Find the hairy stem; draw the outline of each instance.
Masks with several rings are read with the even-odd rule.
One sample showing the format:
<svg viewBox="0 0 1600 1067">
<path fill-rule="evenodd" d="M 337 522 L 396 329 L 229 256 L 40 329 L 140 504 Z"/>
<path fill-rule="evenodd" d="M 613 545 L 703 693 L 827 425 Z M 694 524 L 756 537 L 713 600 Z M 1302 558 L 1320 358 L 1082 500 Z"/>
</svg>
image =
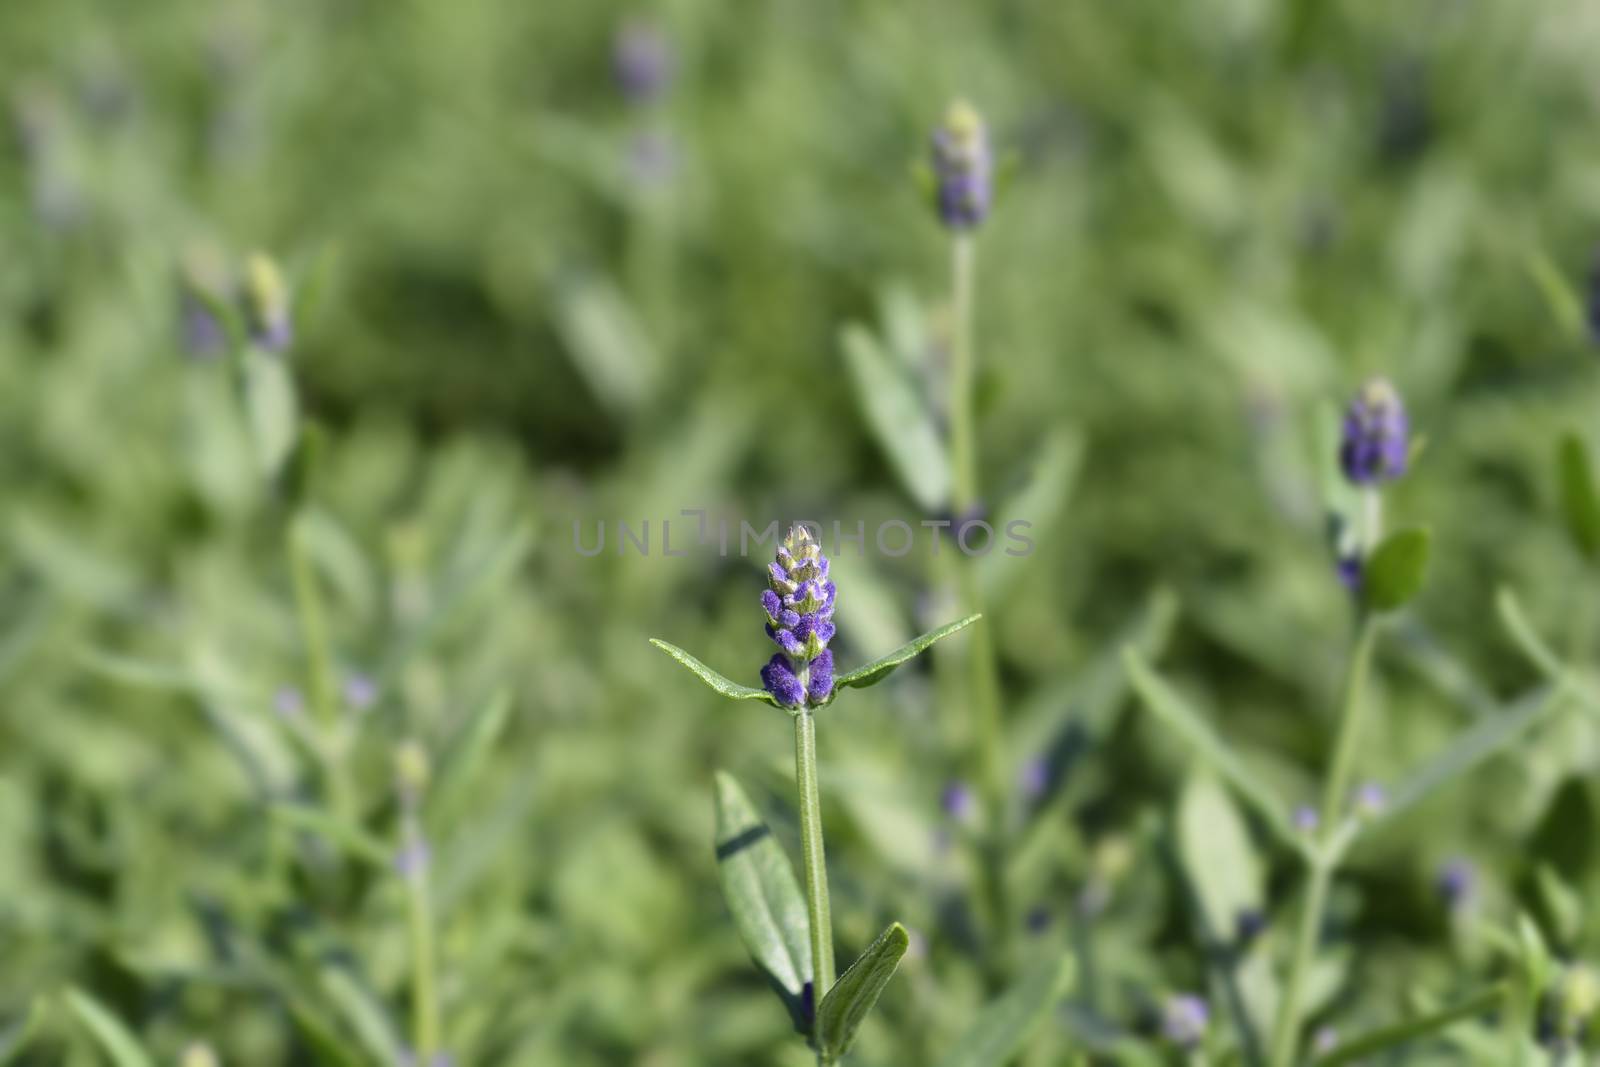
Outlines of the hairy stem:
<svg viewBox="0 0 1600 1067">
<path fill-rule="evenodd" d="M 978 774 L 989 822 L 982 846 L 981 877 L 993 928 L 996 950 L 990 961 L 991 986 L 1002 981 L 1010 953 L 1012 919 L 1004 872 L 1006 849 L 1007 783 L 996 653 L 988 630 L 969 636 L 970 699 L 977 731 Z M 952 240 L 953 315 L 949 391 L 949 410 L 953 475 L 952 492 L 957 550 L 962 546 L 961 525 L 978 505 L 976 419 L 974 396 L 975 366 L 974 300 L 976 276 L 976 248 L 971 233 L 957 233 Z M 976 614 L 985 610 L 973 560 L 957 560 L 959 590 L 965 613 Z"/>
<path fill-rule="evenodd" d="M 812 1001 L 814 1010 L 819 1008 L 835 977 L 829 898 L 817 776 L 815 721 L 810 709 L 803 709 L 794 717 L 796 734 L 796 776 L 799 795 L 799 812 L 802 841 L 804 875 L 814 976 Z M 818 1063 L 824 1062 L 819 1042 Z"/>
<path fill-rule="evenodd" d="M 1338 835 L 1367 706 L 1364 696 L 1376 637 L 1376 619 L 1364 612 L 1359 620 L 1355 645 L 1349 664 L 1334 757 L 1325 784 L 1320 824 L 1320 846 L 1310 866 L 1308 887 L 1286 985 L 1275 1022 L 1270 1061 L 1271 1067 L 1292 1067 L 1298 1042 L 1304 985 L 1315 956 L 1316 944 L 1323 920 L 1328 891 L 1342 852 L 1329 847 Z"/>
</svg>

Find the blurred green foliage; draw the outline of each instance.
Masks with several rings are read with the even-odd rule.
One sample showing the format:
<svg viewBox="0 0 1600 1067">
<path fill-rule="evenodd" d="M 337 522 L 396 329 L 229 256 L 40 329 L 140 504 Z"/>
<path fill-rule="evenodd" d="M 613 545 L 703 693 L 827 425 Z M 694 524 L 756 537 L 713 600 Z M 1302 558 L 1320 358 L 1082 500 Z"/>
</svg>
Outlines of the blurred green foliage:
<svg viewBox="0 0 1600 1067">
<path fill-rule="evenodd" d="M 1248 899 L 1265 924 L 1235 974 L 1258 1017 L 1287 944 L 1293 861 L 1192 766 L 1187 745 L 1127 699 L 1119 650 L 1138 643 L 1279 795 L 1311 802 L 1331 730 L 1349 614 L 1323 539 L 1327 409 L 1369 372 L 1393 377 L 1428 442 L 1414 473 L 1388 495 L 1393 520 L 1433 528 L 1432 577 L 1379 656 L 1378 707 L 1360 757 L 1364 778 L 1393 784 L 1537 680 L 1494 621 L 1495 590 L 1511 586 L 1562 658 L 1600 664 L 1596 572 L 1566 535 L 1555 447 L 1569 428 L 1594 450 L 1600 379 L 1579 296 L 1600 219 L 1600 11 L 1584 0 L 883 3 L 669 0 L 647 11 L 672 46 L 674 75 L 658 102 L 630 105 L 611 78 L 613 35 L 637 11 L 608 3 L 64 2 L 0 6 L 0 79 L 13 133 L 0 173 L 0 1047 L 28 1036 L 19 1063 L 87 1065 L 129 1041 L 163 1064 L 203 1041 L 228 1065 L 401 1062 L 411 993 L 392 751 L 415 736 L 442 768 L 424 815 L 433 847 L 445 1045 L 460 1064 L 804 1064 L 807 1056 L 745 955 L 717 891 L 710 792 L 715 768 L 735 771 L 793 854 L 785 717 L 717 700 L 645 644 L 660 634 L 749 684 L 764 658 L 755 560 L 576 553 L 571 530 L 701 508 L 736 518 L 921 519 L 944 474 L 916 468 L 876 407 L 886 362 L 935 400 L 948 322 L 945 242 L 912 176 L 929 128 L 955 93 L 977 101 L 1011 167 L 977 253 L 982 479 L 996 512 L 1038 517 L 1033 556 L 986 579 L 1014 763 L 1048 759 L 1044 792 L 1017 798 L 1009 872 L 1023 959 L 1077 953 L 1077 984 L 1018 1061 L 1038 1067 L 1089 1047 L 1107 1063 L 1162 1063 L 1151 1025 L 1169 992 L 1217 993 L 1220 908 Z M 1363 845 L 1333 895 L 1327 965 L 1313 976 L 1315 1021 L 1351 1034 L 1442 1008 L 1497 978 L 1583 957 L 1595 947 L 1600 737 L 1592 718 L 1566 713 Z M 852 697 L 821 728 L 822 785 L 841 957 L 851 959 L 893 918 L 908 923 L 912 949 L 857 1046 L 860 1064 L 937 1063 L 988 1000 L 967 830 L 940 810 L 940 790 L 968 769 L 968 728 L 941 663 Z M 256 248 L 279 254 L 301 302 L 289 364 L 325 444 L 298 530 L 324 598 L 354 811 L 331 816 L 298 724 L 310 684 L 284 535 L 291 503 L 264 479 L 224 360 L 184 352 L 184 272 L 226 296 Z M 858 665 L 948 617 L 924 558 L 838 557 L 842 662 Z M 1416 1048 L 1408 1063 L 1504 1062 L 1476 1020 Z M 1469 903 L 1450 909 L 1434 880 L 1454 855 L 1479 872 Z M 1530 1035 L 1547 1006 L 1520 1004 Z"/>
</svg>

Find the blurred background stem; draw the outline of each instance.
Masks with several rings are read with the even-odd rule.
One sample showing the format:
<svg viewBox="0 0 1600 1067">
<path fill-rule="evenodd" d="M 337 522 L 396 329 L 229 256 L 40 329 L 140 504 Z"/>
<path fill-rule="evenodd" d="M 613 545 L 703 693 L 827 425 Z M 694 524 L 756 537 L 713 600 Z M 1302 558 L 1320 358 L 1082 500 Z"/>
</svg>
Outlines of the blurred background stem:
<svg viewBox="0 0 1600 1067">
<path fill-rule="evenodd" d="M 435 951 L 432 909 L 430 867 L 428 848 L 413 804 L 406 803 L 403 818 L 403 855 L 406 859 L 405 877 L 409 934 L 413 973 L 413 1037 L 418 1067 L 429 1067 L 440 1046 L 440 1028 L 435 979 Z"/>
<path fill-rule="evenodd" d="M 317 726 L 318 750 L 321 757 L 331 805 L 340 821 L 352 822 L 357 813 L 344 766 L 344 737 L 334 690 L 333 667 L 320 591 L 312 564 L 306 551 L 303 512 L 296 512 L 288 524 L 286 538 L 292 584 L 305 658 L 310 701 Z"/>
<path fill-rule="evenodd" d="M 988 908 L 993 938 L 987 970 L 992 988 L 1003 983 L 1011 952 L 1012 914 L 1005 878 L 1007 796 L 1005 762 L 995 649 L 989 627 L 976 627 L 969 638 L 969 693 L 977 734 L 978 779 L 984 799 L 986 829 L 981 846 L 982 893 Z M 978 490 L 975 394 L 975 321 L 976 248 L 972 234 L 956 233 L 951 242 L 953 314 L 949 393 L 953 482 L 953 519 L 957 553 L 961 553 L 963 523 L 983 516 Z M 978 614 L 984 610 L 974 558 L 961 558 L 956 566 L 964 614 Z"/>
<path fill-rule="evenodd" d="M 1357 634 L 1348 669 L 1335 752 L 1326 782 L 1319 825 L 1320 843 L 1310 864 L 1309 880 L 1289 972 L 1274 1028 L 1270 1067 L 1293 1067 L 1301 1022 L 1301 1005 L 1305 981 L 1313 960 L 1324 913 L 1328 891 L 1342 852 L 1335 847 L 1367 704 L 1364 697 L 1376 635 L 1376 618 L 1363 610 L 1357 624 Z"/>
</svg>

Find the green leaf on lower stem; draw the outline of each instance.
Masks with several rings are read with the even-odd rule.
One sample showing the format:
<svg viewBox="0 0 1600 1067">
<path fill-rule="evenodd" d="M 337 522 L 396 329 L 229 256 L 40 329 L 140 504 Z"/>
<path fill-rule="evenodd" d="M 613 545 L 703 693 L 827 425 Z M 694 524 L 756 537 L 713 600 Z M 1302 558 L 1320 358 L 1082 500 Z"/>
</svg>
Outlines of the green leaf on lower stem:
<svg viewBox="0 0 1600 1067">
<path fill-rule="evenodd" d="M 892 924 L 852 964 L 829 991 L 818 1008 L 815 1032 L 817 1043 L 828 1063 L 836 1061 L 849 1050 L 861 1024 L 873 1008 L 909 946 L 909 937 L 905 928 L 898 922 Z"/>
<path fill-rule="evenodd" d="M 1417 595 L 1425 582 L 1431 550 L 1432 534 L 1427 528 L 1414 526 L 1397 530 L 1382 541 L 1366 562 L 1361 583 L 1367 606 L 1379 612 L 1393 611 L 1405 605 Z"/>
<path fill-rule="evenodd" d="M 1342 1041 L 1331 1051 L 1314 1060 L 1313 1067 L 1336 1067 L 1354 1062 L 1429 1035 L 1457 1022 L 1494 1010 L 1500 1006 L 1509 991 L 1504 985 L 1497 985 L 1455 1005 L 1418 1017 L 1375 1030 L 1347 1041 Z"/>
<path fill-rule="evenodd" d="M 985 1006 L 977 1020 L 938 1062 L 938 1067 L 1000 1067 L 1014 1057 L 1049 1010 L 1065 993 L 1073 974 L 1072 957 L 1051 957 L 1038 963 L 1002 996 Z"/>
<path fill-rule="evenodd" d="M 938 628 L 915 638 L 890 654 L 845 674 L 837 676 L 835 682 L 835 692 L 846 687 L 865 688 L 877 683 L 901 665 L 925 651 L 935 643 L 982 619 L 982 614 L 975 614 Z"/>
<path fill-rule="evenodd" d="M 805 1003 L 806 987 L 814 980 L 806 903 L 792 865 L 743 789 L 731 775 L 718 771 L 715 776 L 714 802 L 716 855 L 722 891 L 739 934 L 749 953 L 773 984 L 802 1033 L 810 1026 Z"/>
<path fill-rule="evenodd" d="M 245 408 L 260 467 L 269 478 L 275 478 L 289 457 L 298 438 L 298 405 L 294 380 L 286 361 L 282 357 L 248 348 L 244 354 L 243 383 Z"/>
<path fill-rule="evenodd" d="M 689 653 L 667 642 L 652 638 L 650 643 L 670 656 L 692 672 L 711 688 L 729 699 L 742 700 L 751 699 L 760 700 L 775 707 L 782 707 L 771 694 L 765 690 L 736 683 L 710 668 Z"/>
<path fill-rule="evenodd" d="M 1246 826 L 1232 800 L 1213 775 L 1203 770 L 1191 774 L 1180 795 L 1177 812 L 1177 845 L 1184 869 L 1197 897 L 1208 940 L 1215 944 L 1231 944 L 1244 916 L 1262 913 L 1264 877 Z"/>
<path fill-rule="evenodd" d="M 154 1060 L 126 1025 L 100 1002 L 80 989 L 68 987 L 63 996 L 70 1011 L 115 1067 L 154 1067 Z"/>
<path fill-rule="evenodd" d="M 1558 482 L 1562 511 L 1569 534 L 1580 551 L 1591 561 L 1600 562 L 1600 488 L 1597 484 L 1589 452 L 1582 438 L 1577 433 L 1569 432 L 1563 435 L 1558 447 Z"/>
</svg>

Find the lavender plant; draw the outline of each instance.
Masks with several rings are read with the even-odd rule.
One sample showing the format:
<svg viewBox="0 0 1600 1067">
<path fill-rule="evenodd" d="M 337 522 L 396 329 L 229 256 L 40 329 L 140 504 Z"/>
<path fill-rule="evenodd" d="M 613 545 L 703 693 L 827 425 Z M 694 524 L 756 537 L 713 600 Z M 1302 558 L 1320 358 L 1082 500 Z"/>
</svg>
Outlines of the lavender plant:
<svg viewBox="0 0 1600 1067">
<path fill-rule="evenodd" d="M 832 704 L 842 689 L 871 687 L 940 640 L 977 622 L 975 614 L 930 631 L 883 657 L 844 674 L 836 674 L 831 647 L 836 590 L 829 561 L 812 531 L 797 523 L 777 548 L 761 598 L 768 636 L 779 649 L 761 670 L 762 688 L 744 686 L 722 676 L 682 649 L 655 638 L 652 642 L 720 694 L 734 700 L 759 700 L 788 713 L 794 721 L 796 778 L 802 847 L 803 895 L 785 858 L 737 782 L 724 772 L 716 776 L 717 855 L 724 893 L 742 940 L 788 1008 L 798 1030 L 806 1035 L 820 1065 L 836 1063 L 845 1055 L 909 946 L 907 930 L 894 922 L 841 975 L 836 973 L 817 768 L 816 713 Z"/>
<path fill-rule="evenodd" d="M 1382 491 L 1409 471 L 1416 449 L 1408 415 L 1397 391 L 1386 380 L 1374 379 L 1361 386 L 1343 414 L 1336 463 L 1356 502 L 1332 516 L 1336 571 L 1351 591 L 1353 633 L 1330 758 L 1323 780 L 1320 806 L 1292 809 L 1261 781 L 1197 713 L 1132 650 L 1125 657 L 1130 678 L 1153 714 L 1184 737 L 1256 812 L 1305 869 L 1305 888 L 1268 1038 L 1260 1053 L 1269 1067 L 1345 1063 L 1410 1041 L 1459 1018 L 1482 1014 L 1506 1001 L 1507 987 L 1497 985 L 1450 1008 L 1324 1048 L 1325 1041 L 1307 1042 L 1304 1030 L 1309 979 L 1318 958 L 1329 894 L 1351 849 L 1367 835 L 1513 743 L 1558 705 L 1567 688 L 1560 683 L 1541 688 L 1463 735 L 1398 788 L 1392 791 L 1358 774 L 1362 741 L 1372 704 L 1368 693 L 1376 645 L 1387 620 L 1414 600 L 1425 582 L 1432 537 L 1425 527 L 1404 527 L 1388 534 L 1383 527 Z M 1232 1013 L 1238 1044 L 1248 1057 L 1257 1044 L 1252 1020 L 1239 1010 Z"/>
</svg>

